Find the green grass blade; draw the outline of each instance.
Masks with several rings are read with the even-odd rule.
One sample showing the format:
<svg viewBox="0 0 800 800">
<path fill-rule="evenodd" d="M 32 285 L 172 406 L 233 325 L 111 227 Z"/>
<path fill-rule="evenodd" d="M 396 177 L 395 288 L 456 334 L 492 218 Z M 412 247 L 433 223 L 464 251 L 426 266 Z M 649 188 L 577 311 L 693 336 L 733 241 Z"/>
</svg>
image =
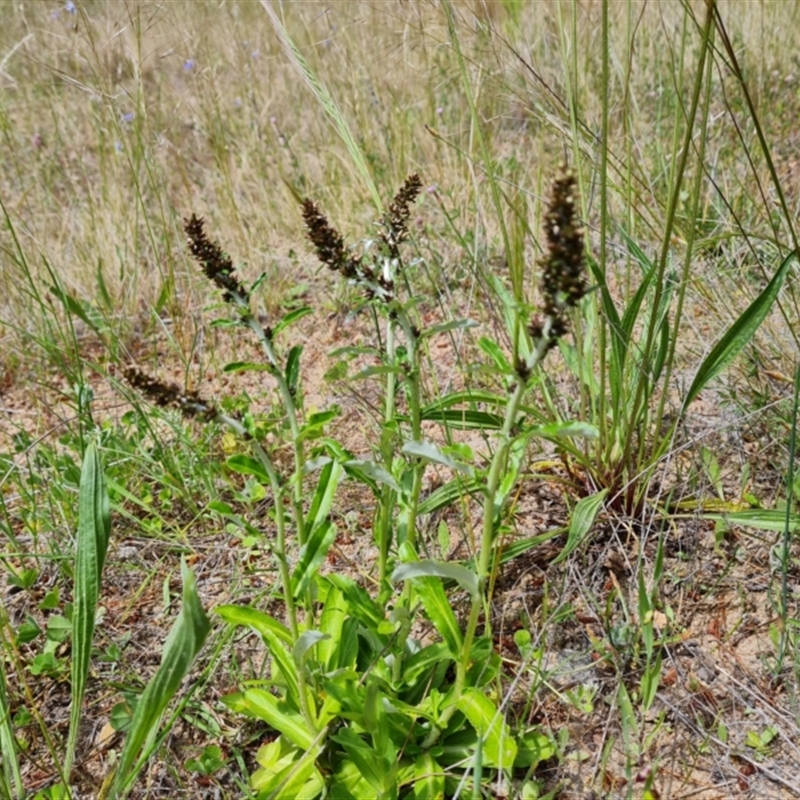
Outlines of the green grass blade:
<svg viewBox="0 0 800 800">
<path fill-rule="evenodd" d="M 125 797 L 144 762 L 140 754 L 147 740 L 155 730 L 167 705 L 175 695 L 210 632 L 210 623 L 197 593 L 195 575 L 182 563 L 183 601 L 181 611 L 165 643 L 161 664 L 139 699 L 129 733 L 126 739 L 111 794 L 114 797 Z"/>
<path fill-rule="evenodd" d="M 69 779 L 74 758 L 85 690 L 90 664 L 95 622 L 101 586 L 103 568 L 106 556 L 110 533 L 110 510 L 101 461 L 95 444 L 91 443 L 86 450 L 82 468 L 79 495 L 79 516 L 75 573 L 73 621 L 72 626 L 71 705 L 70 724 L 64 766 L 65 779 Z"/>
<path fill-rule="evenodd" d="M 25 791 L 22 780 L 17 752 L 16 740 L 11 720 L 11 714 L 7 691 L 7 683 L 4 665 L 4 659 L 0 657 L 0 752 L 3 767 L 0 788 L 0 796 L 20 800 L 25 797 Z"/>
<path fill-rule="evenodd" d="M 784 260 L 767 286 L 725 333 L 700 366 L 684 401 L 684 410 L 695 399 L 702 389 L 728 365 L 752 338 L 774 303 L 792 264 L 798 254 L 794 250 Z"/>
</svg>

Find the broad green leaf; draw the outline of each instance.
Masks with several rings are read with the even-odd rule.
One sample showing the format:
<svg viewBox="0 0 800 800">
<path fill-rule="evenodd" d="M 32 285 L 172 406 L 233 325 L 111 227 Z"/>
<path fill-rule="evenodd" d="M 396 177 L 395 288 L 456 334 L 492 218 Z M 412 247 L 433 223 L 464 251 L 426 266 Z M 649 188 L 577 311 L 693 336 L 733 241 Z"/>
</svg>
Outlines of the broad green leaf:
<svg viewBox="0 0 800 800">
<path fill-rule="evenodd" d="M 269 633 L 290 646 L 292 642 L 291 633 L 287 627 L 262 611 L 249 606 L 224 605 L 216 607 L 215 611 L 227 624 L 245 626 L 262 635 Z"/>
<path fill-rule="evenodd" d="M 465 404 L 474 404 L 481 403 L 492 406 L 505 407 L 508 401 L 507 396 L 498 394 L 487 390 L 475 389 L 464 389 L 441 396 L 423 408 L 422 413 L 432 415 L 435 411 Z"/>
<path fill-rule="evenodd" d="M 777 298 L 782 285 L 797 255 L 796 251 L 792 252 L 784 260 L 767 286 L 734 323 L 730 327 L 701 364 L 684 400 L 683 406 L 684 410 L 711 380 L 724 370 L 752 338 L 763 321 Z"/>
<path fill-rule="evenodd" d="M 309 307 L 302 307 L 291 311 L 284 315 L 274 326 L 272 332 L 273 337 L 276 337 L 279 333 L 287 328 L 291 325 L 309 314 L 313 313 L 313 309 Z"/>
<path fill-rule="evenodd" d="M 702 513 L 702 517 L 707 519 L 723 521 L 730 525 L 735 525 L 769 531 L 782 532 L 787 528 L 787 516 L 785 510 L 752 509 L 743 511 L 726 513 Z M 790 513 L 789 522 L 789 531 L 794 532 L 800 531 L 800 515 Z"/>
<path fill-rule="evenodd" d="M 308 530 L 312 531 L 328 518 L 343 470 L 342 465 L 335 461 L 330 461 L 321 469 L 316 490 L 307 516 L 308 524 Z"/>
<path fill-rule="evenodd" d="M 343 759 L 334 773 L 332 782 L 329 787 L 330 795 L 330 800 L 375 800 L 376 795 L 375 790 L 361 772 L 356 763 L 348 759 Z"/>
<path fill-rule="evenodd" d="M 262 635 L 272 657 L 272 672 L 285 686 L 286 697 L 292 700 L 297 708 L 299 705 L 299 686 L 297 668 L 289 645 L 280 640 L 273 634 L 265 631 Z"/>
<path fill-rule="evenodd" d="M 285 737 L 280 735 L 278 739 L 261 747 L 255 756 L 260 768 L 253 773 L 250 786 L 258 793 L 258 797 L 273 800 L 312 800 L 321 794 L 324 788 L 324 779 L 314 765 L 320 749 L 305 750 L 296 747 Z"/>
<path fill-rule="evenodd" d="M 524 432 L 521 436 L 528 437 L 552 438 L 561 437 L 575 437 L 598 438 L 599 434 L 598 428 L 594 425 L 587 423 L 576 421 L 566 421 L 564 422 L 557 422 L 533 427 Z"/>
<path fill-rule="evenodd" d="M 374 461 L 358 460 L 350 460 L 345 462 L 343 466 L 348 473 L 355 473 L 356 476 L 363 477 L 376 484 L 383 484 L 395 491 L 400 492 L 400 487 L 390 473 L 378 465 Z"/>
<path fill-rule="evenodd" d="M 362 621 L 367 628 L 374 628 L 384 620 L 385 616 L 383 609 L 376 604 L 365 590 L 350 577 L 336 574 L 324 576 L 328 582 L 340 590 L 346 598 L 350 612 Z"/>
<path fill-rule="evenodd" d="M 65 774 L 69 774 L 72 768 L 83 706 L 83 698 L 90 665 L 95 623 L 101 587 L 102 574 L 110 536 L 110 520 L 109 499 L 105 484 L 102 464 L 95 443 L 91 442 L 86 450 L 82 467 L 79 494 L 79 516 L 75 565 L 74 604 L 72 619 L 73 639 L 72 645 L 70 726 L 65 758 Z"/>
<path fill-rule="evenodd" d="M 87 303 L 76 300 L 66 292 L 57 286 L 50 286 L 50 292 L 62 302 L 67 311 L 77 317 L 87 325 L 93 332 L 102 337 L 102 328 L 104 325 L 102 316 L 97 310 Z"/>
<path fill-rule="evenodd" d="M 197 593 L 194 574 L 182 563 L 183 590 L 182 609 L 165 642 L 160 666 L 139 699 L 129 733 L 126 738 L 112 790 L 111 797 L 123 797 L 132 785 L 143 763 L 140 753 L 149 737 L 154 732 L 167 705 L 180 689 L 183 680 L 201 649 L 210 630 L 210 623 Z"/>
<path fill-rule="evenodd" d="M 445 782 L 445 775 L 443 769 L 428 751 L 418 756 L 414 766 L 414 782 L 411 797 L 415 800 L 444 800 Z"/>
<path fill-rule="evenodd" d="M 401 374 L 403 370 L 402 366 L 386 365 L 368 367 L 361 370 L 353 376 L 354 379 L 359 380 L 377 376 L 381 376 L 391 374 Z"/>
<path fill-rule="evenodd" d="M 474 598 L 479 594 L 479 584 L 477 574 L 461 565 L 431 560 L 420 560 L 399 565 L 394 571 L 391 577 L 392 582 L 398 582 L 421 577 L 438 577 L 456 582 Z"/>
<path fill-rule="evenodd" d="M 313 530 L 307 542 L 301 549 L 300 556 L 291 580 L 293 594 L 298 597 L 305 593 L 310 582 L 314 577 L 328 553 L 330 548 L 336 537 L 337 528 L 331 521 L 326 519 Z"/>
<path fill-rule="evenodd" d="M 517 746 L 510 729 L 502 714 L 491 700 L 482 691 L 468 686 L 457 703 L 457 707 L 467 718 L 478 734 L 482 741 L 481 751 L 484 765 L 508 770 L 512 767 L 517 754 Z"/>
<path fill-rule="evenodd" d="M 245 705 L 253 715 L 265 721 L 273 728 L 282 734 L 294 744 L 304 750 L 311 749 L 315 738 L 313 732 L 309 730 L 302 715 L 293 710 L 285 703 L 264 689 L 256 688 L 246 689 L 242 694 Z"/>
<path fill-rule="evenodd" d="M 505 354 L 496 342 L 486 337 L 481 337 L 478 342 L 479 348 L 492 359 L 495 365 L 500 372 L 506 374 L 513 374 L 514 371 L 506 358 Z"/>
<path fill-rule="evenodd" d="M 320 642 L 318 650 L 319 659 L 325 671 L 330 672 L 345 665 L 338 659 L 338 651 L 340 647 L 346 647 L 347 643 L 342 640 L 342 633 L 348 610 L 348 604 L 341 590 L 333 584 L 329 584 L 322 612 L 319 619 L 319 628 L 322 633 L 326 634 L 327 638 Z"/>
<path fill-rule="evenodd" d="M 286 383 L 292 396 L 296 394 L 299 381 L 300 371 L 300 360 L 303 350 L 303 345 L 295 345 L 290 349 L 286 359 L 285 376 Z"/>
<path fill-rule="evenodd" d="M 438 632 L 446 642 L 452 654 L 457 657 L 460 653 L 463 642 L 462 632 L 459 627 L 448 598 L 438 577 L 416 577 L 413 582 L 415 590 L 419 596 L 426 613 Z M 413 567 L 416 562 L 408 564 Z"/>
<path fill-rule="evenodd" d="M 269 484 L 269 477 L 263 465 L 256 459 L 250 456 L 243 454 L 236 454 L 226 459 L 226 464 L 232 470 L 240 474 L 248 474 L 256 476 L 262 484 Z"/>
<path fill-rule="evenodd" d="M 484 430 L 498 430 L 502 428 L 504 421 L 501 416 L 480 410 L 468 409 L 443 408 L 431 411 L 427 409 L 421 413 L 421 420 L 439 422 L 450 428 L 461 430 L 469 430 L 473 429 Z"/>
<path fill-rule="evenodd" d="M 223 373 L 233 373 L 251 371 L 262 372 L 272 372 L 274 368 L 268 364 L 256 362 L 237 361 L 226 364 L 223 368 Z"/>
<path fill-rule="evenodd" d="M 476 477 L 467 478 L 457 475 L 454 479 L 444 484 L 433 492 L 420 504 L 418 509 L 420 514 L 429 514 L 453 504 L 467 495 L 479 494 L 482 488 L 482 481 Z"/>
<path fill-rule="evenodd" d="M 606 488 L 595 494 L 581 499 L 576 505 L 571 517 L 567 543 L 561 553 L 551 563 L 556 564 L 567 558 L 582 542 L 591 530 L 598 512 L 602 506 L 609 490 Z"/>
<path fill-rule="evenodd" d="M 324 640 L 331 638 L 329 634 L 314 630 L 303 631 L 299 638 L 292 651 L 292 655 L 299 670 L 302 668 L 309 650 L 314 646 Z"/>
<path fill-rule="evenodd" d="M 459 471 L 466 474 L 472 474 L 473 469 L 470 465 L 457 461 L 441 451 L 436 445 L 429 441 L 409 441 L 404 444 L 402 448 L 402 452 L 407 455 L 417 456 L 429 461 L 440 464 Z"/>
<path fill-rule="evenodd" d="M 383 796 L 384 789 L 390 772 L 389 766 L 384 758 L 371 747 L 353 731 L 348 728 L 342 728 L 330 737 L 334 741 L 343 747 L 349 757 L 357 766 L 359 770 L 379 796 Z"/>
<path fill-rule="evenodd" d="M 552 739 L 537 727 L 522 734 L 518 741 L 518 751 L 514 766 L 518 768 L 529 768 L 534 767 L 543 761 L 546 761 L 556 755 L 556 747 Z"/>
<path fill-rule="evenodd" d="M 22 800 L 27 795 L 22 780 L 11 710 L 7 688 L 7 681 L 4 658 L 0 658 L 0 760 L 2 760 L 2 783 L 0 783 L 0 796 L 6 796 L 11 800 Z M 9 627 L 9 621 L 3 608 L 0 612 L 0 626 L 4 631 Z"/>
</svg>

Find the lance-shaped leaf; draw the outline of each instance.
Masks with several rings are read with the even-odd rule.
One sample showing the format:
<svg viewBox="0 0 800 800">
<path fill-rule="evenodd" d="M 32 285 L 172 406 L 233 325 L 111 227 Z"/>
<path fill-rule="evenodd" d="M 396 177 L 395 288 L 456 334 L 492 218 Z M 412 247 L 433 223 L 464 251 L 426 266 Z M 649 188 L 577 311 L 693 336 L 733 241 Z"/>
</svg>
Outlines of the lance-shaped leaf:
<svg viewBox="0 0 800 800">
<path fill-rule="evenodd" d="M 71 703 L 70 726 L 64 764 L 65 776 L 69 776 L 74 758 L 86 683 L 90 665 L 92 644 L 103 570 L 110 536 L 110 521 L 109 500 L 105 485 L 102 465 L 95 443 L 90 443 L 85 452 L 81 474 L 79 493 L 79 515 L 75 569 L 74 602 L 72 628 Z"/>
<path fill-rule="evenodd" d="M 121 755 L 118 769 L 110 797 L 124 797 L 130 789 L 149 752 L 142 753 L 146 743 L 154 733 L 163 713 L 171 699 L 177 694 L 183 680 L 201 649 L 210 630 L 210 623 L 197 593 L 195 577 L 183 561 L 181 566 L 183 581 L 182 608 L 164 645 L 161 664 L 139 699 L 127 738 Z"/>
<path fill-rule="evenodd" d="M 728 365 L 753 337 L 777 298 L 781 287 L 798 253 L 792 252 L 785 258 L 770 282 L 734 323 L 730 327 L 701 364 L 684 401 L 684 409 L 695 399 L 702 389 Z"/>
</svg>

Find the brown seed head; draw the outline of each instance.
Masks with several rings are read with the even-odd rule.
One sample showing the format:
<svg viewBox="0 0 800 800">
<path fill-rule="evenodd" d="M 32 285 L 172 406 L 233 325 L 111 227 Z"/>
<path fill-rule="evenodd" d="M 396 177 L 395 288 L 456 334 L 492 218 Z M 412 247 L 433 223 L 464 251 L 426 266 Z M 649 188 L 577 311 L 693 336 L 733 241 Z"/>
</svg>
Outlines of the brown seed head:
<svg viewBox="0 0 800 800">
<path fill-rule="evenodd" d="M 161 381 L 149 375 L 138 367 L 131 365 L 123 369 L 123 375 L 130 385 L 138 390 L 155 404 L 164 407 L 174 407 L 179 409 L 184 416 L 189 417 L 200 416 L 207 421 L 214 419 L 218 413 L 213 404 L 205 400 L 196 391 L 184 391 L 177 385 Z"/>
<path fill-rule="evenodd" d="M 193 214 L 191 218 L 184 221 L 184 229 L 187 236 L 189 248 L 192 255 L 200 265 L 205 275 L 223 291 L 223 298 L 228 302 L 234 301 L 234 295 L 246 303 L 249 299 L 249 294 L 239 280 L 233 275 L 234 269 L 233 264 L 229 256 L 225 254 L 219 245 L 206 236 L 203 218 Z"/>
<path fill-rule="evenodd" d="M 389 205 L 381 223 L 382 230 L 381 236 L 387 247 L 392 258 L 399 256 L 399 246 L 408 236 L 408 221 L 410 217 L 410 206 L 417 198 L 421 190 L 422 185 L 418 174 L 414 173 L 408 177 Z"/>
</svg>

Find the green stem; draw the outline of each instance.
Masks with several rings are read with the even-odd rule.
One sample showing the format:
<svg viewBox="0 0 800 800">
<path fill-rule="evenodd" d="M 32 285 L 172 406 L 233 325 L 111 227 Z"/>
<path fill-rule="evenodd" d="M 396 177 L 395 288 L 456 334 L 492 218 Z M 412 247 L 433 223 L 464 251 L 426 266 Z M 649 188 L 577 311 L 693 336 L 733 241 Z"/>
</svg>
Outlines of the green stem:
<svg viewBox="0 0 800 800">
<path fill-rule="evenodd" d="M 283 490 L 273 464 L 268 454 L 259 443 L 251 440 L 250 443 L 259 461 L 264 468 L 273 492 L 275 507 L 276 535 L 273 551 L 277 559 L 283 590 L 290 630 L 294 641 L 299 638 L 299 629 L 296 606 L 292 590 L 291 579 L 286 551 L 286 539 L 285 512 L 283 500 Z M 316 719 L 309 706 L 304 672 L 301 666 L 297 671 L 299 700 L 302 714 L 310 731 L 316 734 L 317 730 Z M 248 436 L 246 429 L 237 420 L 222 414 L 218 414 L 216 420 L 224 424 L 236 433 L 247 440 Z"/>
<path fill-rule="evenodd" d="M 272 374 L 276 380 L 281 398 L 286 409 L 293 447 L 295 472 L 292 489 L 292 504 L 299 545 L 303 546 L 306 540 L 305 517 L 303 512 L 302 479 L 305 460 L 305 453 L 299 436 L 298 411 L 294 398 L 283 373 L 271 338 L 252 313 L 248 313 L 246 317 L 247 324 L 261 342 L 269 363 L 272 367 Z"/>
<path fill-rule="evenodd" d="M 384 486 L 382 492 L 378 535 L 379 557 L 379 580 L 380 592 L 384 593 L 388 586 L 388 572 L 389 552 L 391 541 L 391 526 L 392 516 L 391 511 L 394 504 L 394 492 L 389 486 Z M 384 413 L 384 425 L 388 426 L 395 418 L 396 375 L 391 371 L 387 376 L 386 395 Z M 389 319 L 387 324 L 386 339 L 386 353 L 387 365 L 395 366 L 396 356 L 395 329 L 393 320 Z M 382 455 L 385 468 L 389 474 L 393 474 L 393 456 L 392 443 L 385 440 L 385 427 L 383 440 Z"/>
<path fill-rule="evenodd" d="M 481 609 L 490 600 L 485 595 L 487 583 L 492 566 L 495 512 L 495 498 L 506 468 L 508 453 L 514 438 L 512 434 L 523 398 L 528 387 L 532 371 L 541 363 L 551 343 L 549 335 L 556 318 L 548 315 L 544 321 L 542 333 L 526 362 L 525 378 L 520 375 L 507 404 L 503 426 L 499 434 L 500 444 L 493 456 L 488 473 L 484 498 L 481 544 L 477 562 L 478 592 L 473 597 L 460 658 L 456 666 L 456 673 L 451 702 L 441 715 L 439 725 L 431 731 L 422 746 L 427 748 L 434 744 L 456 710 L 464 690 L 471 659 L 471 653 Z M 489 630 L 490 620 L 487 607 L 486 625 Z"/>
</svg>

